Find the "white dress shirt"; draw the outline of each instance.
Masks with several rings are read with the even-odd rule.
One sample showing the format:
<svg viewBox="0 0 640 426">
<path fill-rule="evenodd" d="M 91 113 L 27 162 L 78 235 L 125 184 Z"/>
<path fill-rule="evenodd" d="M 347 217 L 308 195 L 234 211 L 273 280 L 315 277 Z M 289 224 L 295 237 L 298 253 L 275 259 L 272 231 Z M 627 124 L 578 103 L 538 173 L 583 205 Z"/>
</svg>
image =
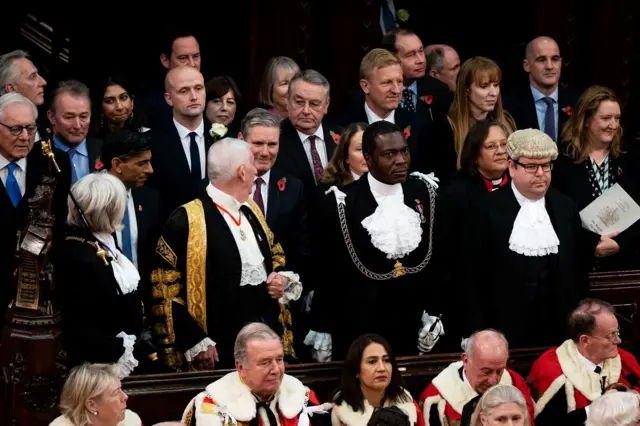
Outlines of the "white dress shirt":
<svg viewBox="0 0 640 426">
<path fill-rule="evenodd" d="M 27 162 L 26 158 L 23 158 L 15 162 L 17 166 L 14 171 L 14 175 L 17 181 L 21 191 L 21 195 L 24 196 L 26 189 L 26 172 Z M 6 190 L 6 182 L 8 177 L 9 171 L 8 166 L 11 162 L 4 157 L 5 156 L 0 155 L 0 178 Z"/>
<path fill-rule="evenodd" d="M 203 180 L 206 176 L 206 155 L 204 133 L 204 120 L 202 120 L 199 126 L 193 131 L 197 134 L 196 141 L 199 150 L 201 177 Z M 183 126 L 174 119 L 173 121 L 182 143 L 189 167 L 191 170 L 191 156 L 190 151 L 191 139 L 189 135 L 192 131 Z"/>
<path fill-rule="evenodd" d="M 138 245 L 138 233 L 137 220 L 136 216 L 134 203 L 131 191 L 129 188 L 128 195 L 127 207 L 129 214 L 129 223 L 131 239 L 132 249 L 132 262 L 136 268 L 139 268 L 138 261 L 138 255 L 137 251 Z M 122 235 L 122 231 L 116 231 L 116 234 L 118 247 L 123 248 Z"/>
<path fill-rule="evenodd" d="M 582 361 L 587 369 L 588 370 L 592 372 L 594 372 L 596 368 L 596 367 L 600 367 L 602 371 L 603 367 L 603 363 L 597 364 L 594 363 L 585 357 L 578 351 L 576 351 L 578 355 L 578 356 Z"/>
<path fill-rule="evenodd" d="M 322 123 L 313 135 L 316 135 L 315 145 L 318 152 L 321 163 L 324 169 L 327 165 L 328 161 L 325 141 L 324 140 L 324 135 Z M 314 170 L 310 146 L 309 136 L 297 130 L 300 140 L 302 141 L 305 152 L 312 171 Z"/>
<path fill-rule="evenodd" d="M 395 110 L 392 111 L 388 116 L 384 118 L 380 117 L 371 110 L 366 101 L 365 100 L 364 109 L 365 107 L 365 112 L 367 116 L 368 124 L 372 124 L 379 121 L 386 121 L 390 123 L 395 124 Z"/>
<path fill-rule="evenodd" d="M 268 190 L 270 178 L 270 169 L 261 176 L 257 176 L 255 178 L 261 177 L 264 181 L 261 187 L 261 193 L 263 201 L 264 211 L 264 217 L 266 218 L 267 214 L 268 204 Z M 251 198 L 253 198 L 257 186 L 254 178 L 254 183 L 252 187 Z"/>
</svg>

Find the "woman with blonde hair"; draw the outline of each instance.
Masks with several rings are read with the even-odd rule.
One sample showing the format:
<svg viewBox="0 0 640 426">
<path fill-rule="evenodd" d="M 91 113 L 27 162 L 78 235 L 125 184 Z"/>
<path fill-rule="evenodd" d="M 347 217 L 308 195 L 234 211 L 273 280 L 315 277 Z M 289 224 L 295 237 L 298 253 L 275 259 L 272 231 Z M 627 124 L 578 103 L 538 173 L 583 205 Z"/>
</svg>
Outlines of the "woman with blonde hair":
<svg viewBox="0 0 640 426">
<path fill-rule="evenodd" d="M 488 389 L 481 397 L 471 417 L 470 426 L 496 426 L 500 425 L 521 426 L 530 426 L 531 422 L 528 412 L 526 402 L 520 390 L 515 387 L 510 385 L 499 384 Z"/>
<path fill-rule="evenodd" d="M 611 89 L 601 86 L 591 86 L 582 94 L 562 130 L 559 150 L 561 154 L 554 167 L 552 185 L 573 199 L 580 211 L 617 183 L 637 202 L 640 202 L 640 158 L 634 150 L 624 151 L 623 146 L 623 130 L 620 124 L 621 112 L 621 104 L 616 95 Z M 606 270 L 637 269 L 640 265 L 638 258 L 640 251 L 640 222 L 637 222 L 619 234 L 603 235 L 596 249 L 593 270 Z"/>
<path fill-rule="evenodd" d="M 72 369 L 63 387 L 60 399 L 60 405 L 61 415 L 52 422 L 49 426 L 141 426 L 142 422 L 138 415 L 126 408 L 128 396 L 122 391 L 117 364 L 90 364 L 86 363 Z"/>
<path fill-rule="evenodd" d="M 293 77 L 300 72 L 300 68 L 294 60 L 288 57 L 282 56 L 270 58 L 266 65 L 259 93 L 259 101 L 262 106 L 282 119 L 288 118 L 287 99 L 289 84 Z"/>
<path fill-rule="evenodd" d="M 486 120 L 501 123 L 507 131 L 507 138 L 516 128 L 515 123 L 511 117 L 503 108 L 500 90 L 502 75 L 500 68 L 493 60 L 483 57 L 473 57 L 464 62 L 457 77 L 457 83 L 453 101 L 448 115 L 442 119 L 435 121 L 427 133 L 423 151 L 418 161 L 422 163 L 423 172 L 434 172 L 442 183 L 447 183 L 461 167 L 461 158 L 465 139 L 473 125 L 479 121 Z"/>
</svg>

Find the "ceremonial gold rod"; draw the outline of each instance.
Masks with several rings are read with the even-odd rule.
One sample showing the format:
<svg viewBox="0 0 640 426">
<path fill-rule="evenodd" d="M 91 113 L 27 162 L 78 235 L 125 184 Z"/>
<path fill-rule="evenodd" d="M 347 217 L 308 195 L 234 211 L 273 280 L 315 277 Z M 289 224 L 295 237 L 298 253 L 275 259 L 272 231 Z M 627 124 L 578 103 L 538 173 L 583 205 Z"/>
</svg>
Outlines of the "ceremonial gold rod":
<svg viewBox="0 0 640 426">
<path fill-rule="evenodd" d="M 61 171 L 55 159 L 55 156 L 52 150 L 51 145 L 51 140 L 47 141 L 43 140 L 42 142 L 41 140 L 41 145 L 44 155 L 51 159 L 52 162 L 57 172 L 58 173 L 62 172 Z"/>
</svg>

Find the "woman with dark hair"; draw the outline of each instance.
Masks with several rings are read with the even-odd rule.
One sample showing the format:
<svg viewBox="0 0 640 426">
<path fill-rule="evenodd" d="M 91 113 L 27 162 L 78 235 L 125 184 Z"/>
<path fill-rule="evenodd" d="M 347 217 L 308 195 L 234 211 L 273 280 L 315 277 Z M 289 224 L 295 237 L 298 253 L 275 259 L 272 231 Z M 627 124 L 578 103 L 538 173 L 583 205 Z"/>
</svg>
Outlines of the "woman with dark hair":
<svg viewBox="0 0 640 426">
<path fill-rule="evenodd" d="M 323 189 L 325 190 L 334 185 L 340 188 L 358 179 L 368 171 L 367 165 L 362 150 L 362 135 L 369 124 L 363 123 L 352 123 L 343 131 L 330 161 L 325 170 L 321 181 Z"/>
<path fill-rule="evenodd" d="M 208 121 L 213 124 L 217 123 L 221 124 L 227 128 L 232 127 L 236 115 L 238 103 L 241 101 L 241 95 L 237 85 L 230 76 L 223 75 L 211 78 L 206 84 L 206 105 L 205 114 Z M 237 128 L 231 134 L 227 133 L 221 136 L 231 136 L 235 137 L 237 134 Z"/>
<path fill-rule="evenodd" d="M 392 350 L 386 339 L 374 334 L 366 334 L 358 337 L 351 345 L 343 365 L 341 385 L 333 397 L 332 426 L 358 426 L 367 425 L 371 419 L 375 410 L 384 407 L 396 407 L 404 412 L 408 417 L 410 426 L 424 426 L 424 420 L 420 409 L 408 391 L 403 388 L 402 377 L 398 369 L 396 360 Z"/>
<path fill-rule="evenodd" d="M 104 139 L 106 135 L 114 130 L 125 128 L 132 131 L 145 132 L 150 129 L 144 126 L 146 121 L 139 109 L 135 108 L 134 97 L 132 91 L 132 86 L 124 77 L 115 75 L 105 78 L 93 93 L 94 95 L 92 101 L 93 111 L 91 123 L 93 135 L 99 138 Z"/>
</svg>

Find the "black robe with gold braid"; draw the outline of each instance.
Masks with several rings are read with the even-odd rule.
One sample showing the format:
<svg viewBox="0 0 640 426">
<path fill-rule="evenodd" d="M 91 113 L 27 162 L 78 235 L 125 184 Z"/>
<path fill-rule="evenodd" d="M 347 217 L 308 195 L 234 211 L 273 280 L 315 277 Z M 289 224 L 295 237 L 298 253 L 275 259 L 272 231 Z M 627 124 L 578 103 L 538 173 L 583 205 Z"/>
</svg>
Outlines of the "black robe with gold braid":
<svg viewBox="0 0 640 426">
<path fill-rule="evenodd" d="M 281 335 L 286 355 L 295 357 L 292 347 L 291 318 L 288 309 L 268 294 L 266 284 L 240 286 L 242 267 L 240 255 L 233 235 L 221 213 L 207 194 L 203 192 L 199 198 L 178 208 L 170 217 L 164 228 L 156 250 L 155 263 L 151 278 L 152 284 L 154 331 L 158 345 L 158 353 L 166 365 L 175 370 L 183 370 L 186 365 L 183 353 L 209 336 L 215 343 L 220 360 L 215 367 L 232 368 L 234 364 L 233 349 L 236 336 L 245 324 L 255 321 L 264 322 Z M 280 244 L 276 243 L 259 208 L 251 199 L 248 207 L 243 205 L 241 211 L 252 227 L 265 262 L 266 274 L 281 270 L 285 267 L 285 256 Z"/>
</svg>

